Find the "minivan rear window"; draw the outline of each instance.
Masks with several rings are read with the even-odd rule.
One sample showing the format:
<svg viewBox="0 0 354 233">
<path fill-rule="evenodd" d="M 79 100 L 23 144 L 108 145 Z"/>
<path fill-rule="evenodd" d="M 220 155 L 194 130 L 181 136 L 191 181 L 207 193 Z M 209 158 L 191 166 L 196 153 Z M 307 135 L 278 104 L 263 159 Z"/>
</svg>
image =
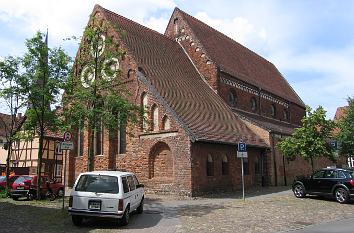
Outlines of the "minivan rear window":
<svg viewBox="0 0 354 233">
<path fill-rule="evenodd" d="M 75 188 L 75 191 L 85 192 L 89 192 L 106 193 L 117 194 L 119 193 L 118 178 L 114 176 L 102 175 L 82 175 L 79 180 Z"/>
</svg>

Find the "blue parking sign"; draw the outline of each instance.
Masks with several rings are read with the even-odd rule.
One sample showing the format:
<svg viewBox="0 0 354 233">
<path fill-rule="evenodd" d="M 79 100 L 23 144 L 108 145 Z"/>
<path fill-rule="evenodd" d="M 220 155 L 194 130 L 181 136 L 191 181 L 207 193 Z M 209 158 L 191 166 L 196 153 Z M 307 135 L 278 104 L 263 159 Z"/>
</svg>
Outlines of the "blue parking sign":
<svg viewBox="0 0 354 233">
<path fill-rule="evenodd" d="M 246 143 L 242 142 L 239 142 L 238 145 L 238 152 L 246 152 L 247 151 L 246 147 Z"/>
</svg>

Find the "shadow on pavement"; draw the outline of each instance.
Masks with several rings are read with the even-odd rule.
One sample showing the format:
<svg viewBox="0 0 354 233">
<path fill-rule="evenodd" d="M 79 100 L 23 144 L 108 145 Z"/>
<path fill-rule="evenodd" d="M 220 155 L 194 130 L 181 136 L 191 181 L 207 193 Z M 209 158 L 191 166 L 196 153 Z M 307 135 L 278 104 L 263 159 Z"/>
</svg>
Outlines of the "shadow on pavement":
<svg viewBox="0 0 354 233">
<path fill-rule="evenodd" d="M 245 194 L 246 198 L 251 197 L 256 197 L 264 195 L 275 194 L 277 193 L 291 190 L 291 186 L 271 186 L 267 187 L 259 187 L 245 188 Z M 238 199 L 242 198 L 242 190 L 236 190 L 238 191 L 233 191 L 214 193 L 208 193 L 196 198 L 223 198 Z"/>
<path fill-rule="evenodd" d="M 41 201 L 36 203 L 35 201 L 32 202 L 23 200 L 21 201 L 15 201 L 8 199 L 6 200 L 0 200 L 0 232 L 3 233 L 12 232 L 30 233 L 39 232 L 49 232 L 47 233 L 56 232 L 89 232 L 95 229 L 110 229 L 114 230 L 125 229 L 144 229 L 156 226 L 162 218 L 162 213 L 152 214 L 147 213 L 139 214 L 132 213 L 130 217 L 130 222 L 128 226 L 124 227 L 119 226 L 117 219 L 86 219 L 81 227 L 77 227 L 72 224 L 71 217 L 68 213 L 67 209 L 63 210 L 60 207 L 59 203 Z"/>
</svg>

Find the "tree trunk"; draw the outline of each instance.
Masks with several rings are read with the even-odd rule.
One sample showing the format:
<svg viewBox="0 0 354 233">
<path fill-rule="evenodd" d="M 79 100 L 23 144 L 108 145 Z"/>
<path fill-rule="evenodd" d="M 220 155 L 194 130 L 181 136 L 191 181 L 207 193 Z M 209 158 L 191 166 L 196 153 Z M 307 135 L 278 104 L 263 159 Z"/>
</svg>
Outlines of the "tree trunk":
<svg viewBox="0 0 354 233">
<path fill-rule="evenodd" d="M 90 130 L 90 134 L 89 149 L 88 166 L 88 171 L 93 171 L 94 169 L 94 135 L 95 137 L 94 133 L 95 133 L 94 127 Z"/>
<path fill-rule="evenodd" d="M 312 173 L 314 173 L 314 164 L 313 157 L 310 157 L 311 166 L 312 170 Z"/>
<path fill-rule="evenodd" d="M 40 197 L 41 191 L 41 176 L 42 164 L 43 150 L 44 134 L 44 130 L 42 127 L 40 130 L 39 141 L 38 156 L 37 173 L 37 190 L 36 194 L 37 196 L 37 200 L 39 200 L 41 196 Z"/>
<path fill-rule="evenodd" d="M 9 180 L 10 170 L 10 160 L 12 152 L 12 142 L 10 139 L 7 146 L 8 146 L 8 147 L 6 163 L 6 193 L 10 193 L 9 192 L 11 189 Z"/>
</svg>

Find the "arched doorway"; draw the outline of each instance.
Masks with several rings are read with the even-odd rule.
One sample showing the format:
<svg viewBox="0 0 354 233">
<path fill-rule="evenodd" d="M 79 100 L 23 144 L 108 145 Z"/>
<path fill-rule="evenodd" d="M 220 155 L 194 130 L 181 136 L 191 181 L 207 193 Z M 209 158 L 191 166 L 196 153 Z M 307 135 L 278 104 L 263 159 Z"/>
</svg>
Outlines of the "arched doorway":
<svg viewBox="0 0 354 233">
<path fill-rule="evenodd" d="M 169 147 L 166 143 L 162 142 L 158 142 L 151 148 L 149 156 L 149 179 L 164 181 L 172 180 L 173 178 L 173 157 L 171 151 Z"/>
</svg>

